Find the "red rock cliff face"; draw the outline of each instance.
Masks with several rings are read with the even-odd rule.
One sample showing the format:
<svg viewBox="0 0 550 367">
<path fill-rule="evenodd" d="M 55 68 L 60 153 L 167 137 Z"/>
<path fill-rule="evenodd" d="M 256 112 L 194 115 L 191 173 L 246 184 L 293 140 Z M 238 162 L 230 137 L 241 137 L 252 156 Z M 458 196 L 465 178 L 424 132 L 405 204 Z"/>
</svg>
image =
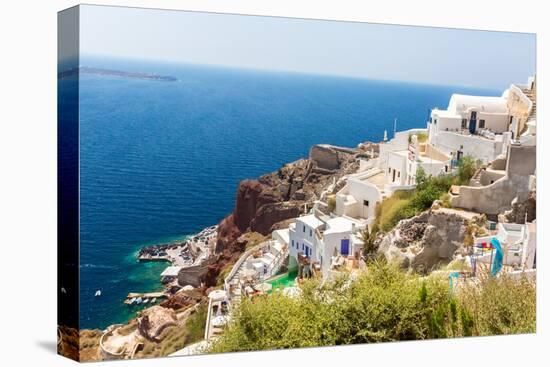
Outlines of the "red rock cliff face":
<svg viewBox="0 0 550 367">
<path fill-rule="evenodd" d="M 234 252 L 238 248 L 232 248 L 234 243 L 241 234 L 248 231 L 258 232 L 264 235 L 268 235 L 272 226 L 276 223 L 299 215 L 299 203 L 289 203 L 284 201 L 286 197 L 274 193 L 271 187 L 263 184 L 257 180 L 244 180 L 239 185 L 237 192 L 236 203 L 234 212 L 223 220 L 220 224 L 218 230 L 218 241 L 216 247 L 217 253 L 227 250 Z"/>
<path fill-rule="evenodd" d="M 257 179 L 242 181 L 238 186 L 234 211 L 219 224 L 216 252 L 226 257 L 242 250 L 242 244 L 236 245 L 237 239 L 240 235 L 248 231 L 258 232 L 264 235 L 269 235 L 277 223 L 299 216 L 304 209 L 304 205 L 318 199 L 322 192 L 331 184 L 344 175 L 356 171 L 358 167 L 357 157 L 366 152 L 366 148 L 361 147 L 354 149 L 324 145 L 318 145 L 311 148 L 309 159 L 302 159 L 285 165 L 277 171 L 262 176 Z M 340 189 L 335 185 L 334 190 Z"/>
<path fill-rule="evenodd" d="M 273 196 L 266 193 L 267 188 L 257 180 L 244 180 L 238 186 L 236 204 L 233 216 L 234 218 L 234 223 L 238 228 L 242 232 L 246 231 L 250 226 L 251 221 L 255 218 L 257 210 L 264 205 L 276 202 L 278 199 Z"/>
</svg>

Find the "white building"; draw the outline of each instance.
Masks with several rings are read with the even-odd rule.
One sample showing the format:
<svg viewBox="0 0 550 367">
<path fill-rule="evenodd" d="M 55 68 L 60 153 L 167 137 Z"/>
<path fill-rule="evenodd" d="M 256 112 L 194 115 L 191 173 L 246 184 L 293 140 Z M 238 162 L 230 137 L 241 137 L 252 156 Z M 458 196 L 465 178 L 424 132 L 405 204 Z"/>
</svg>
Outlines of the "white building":
<svg viewBox="0 0 550 367">
<path fill-rule="evenodd" d="M 362 164 L 358 173 L 348 176 L 346 185 L 336 194 L 336 201 L 335 214 L 361 220 L 365 219 L 368 224 L 374 218 L 377 204 L 397 190 L 410 190 L 414 188 L 416 183 L 416 173 L 421 168 L 429 175 L 437 176 L 442 173 L 452 172 L 451 157 L 428 143 L 419 141 L 418 136 L 426 137 L 427 129 L 413 129 L 408 131 L 397 132 L 392 140 L 381 143 L 379 157 Z"/>
<path fill-rule="evenodd" d="M 289 233 L 290 245 L 289 254 L 297 258 L 299 253 L 303 254 L 304 256 L 318 262 L 317 253 L 316 231 L 325 225 L 325 223 L 312 214 L 308 215 L 302 216 L 297 218 L 295 223 L 291 223 L 289 226 Z"/>
<path fill-rule="evenodd" d="M 506 90 L 501 97 L 474 96 L 453 94 L 450 99 L 449 104 L 446 110 L 433 109 L 428 124 L 428 137 L 429 143 L 456 159 L 468 155 L 487 163 L 495 159 L 505 152 L 512 138 L 512 134 L 509 130 L 511 121 L 507 103 L 509 90 Z"/>
<path fill-rule="evenodd" d="M 298 256 L 302 256 L 308 259 L 310 264 L 316 266 L 325 277 L 330 270 L 334 259 L 340 256 L 345 258 L 350 257 L 359 257 L 362 250 L 363 244 L 359 234 L 361 230 L 366 228 L 359 223 L 351 219 L 340 217 L 330 218 L 328 217 L 321 219 L 314 214 L 310 214 L 296 218 L 296 223 L 292 223 L 289 227 L 290 250 L 288 254 L 298 260 Z"/>
<path fill-rule="evenodd" d="M 385 196 L 385 188 L 386 184 L 385 175 L 383 171 L 377 167 L 349 176 L 345 186 L 337 193 L 335 198 L 336 202 L 335 210 L 335 214 L 361 220 L 365 219 L 367 223 L 374 218 L 377 203 L 381 202 Z"/>
</svg>

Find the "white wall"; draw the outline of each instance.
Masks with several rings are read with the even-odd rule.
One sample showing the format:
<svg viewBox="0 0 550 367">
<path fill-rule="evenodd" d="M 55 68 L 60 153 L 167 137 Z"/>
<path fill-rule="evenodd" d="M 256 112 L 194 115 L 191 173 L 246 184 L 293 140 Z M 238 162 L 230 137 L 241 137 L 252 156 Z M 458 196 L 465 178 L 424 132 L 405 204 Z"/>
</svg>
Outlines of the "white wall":
<svg viewBox="0 0 550 367">
<path fill-rule="evenodd" d="M 462 117 L 460 116 L 453 117 L 449 116 L 439 116 L 436 111 L 432 111 L 432 123 L 435 128 L 439 131 L 460 131 L 462 127 Z"/>
<path fill-rule="evenodd" d="M 502 153 L 502 141 L 485 139 L 480 137 L 464 135 L 448 132 L 439 132 L 430 137 L 430 142 L 437 148 L 449 155 L 454 154 L 459 150 L 463 151 L 464 155 L 468 155 L 481 160 L 487 163 L 495 159 L 498 155 Z"/>
<path fill-rule="evenodd" d="M 389 184 L 396 184 L 401 185 L 406 184 L 407 170 L 407 163 L 408 159 L 404 156 L 391 151 L 388 156 L 388 162 L 387 167 L 385 170 L 385 175 L 386 179 Z M 393 170 L 395 170 L 395 180 L 393 180 Z"/>
<path fill-rule="evenodd" d="M 302 249 L 302 245 L 307 246 L 311 249 L 310 259 L 314 261 L 318 260 L 316 256 L 317 252 L 316 245 L 317 245 L 316 240 L 315 229 L 310 227 L 298 218 L 297 219 L 294 227 L 290 227 L 289 235 L 290 243 L 290 249 L 289 253 L 293 256 L 297 258 L 297 254 L 301 252 L 305 255 L 305 250 Z M 303 230 L 305 225 L 305 231 Z"/>
<path fill-rule="evenodd" d="M 409 130 L 401 131 L 396 133 L 394 138 L 387 142 L 380 144 L 379 149 L 378 167 L 381 168 L 387 167 L 387 162 L 389 157 L 389 153 L 393 151 L 404 150 L 408 149 L 409 141 L 409 136 L 419 133 L 427 133 L 427 129 L 411 129 Z"/>
<path fill-rule="evenodd" d="M 509 114 L 491 114 L 482 112 L 478 112 L 477 117 L 478 115 L 477 127 L 479 130 L 479 120 L 484 119 L 485 121 L 485 129 L 488 129 L 496 133 L 502 133 L 508 131 L 509 123 Z"/>
<path fill-rule="evenodd" d="M 348 179 L 348 186 L 349 194 L 353 196 L 357 201 L 356 211 L 357 210 L 356 216 L 363 218 L 368 218 L 375 215 L 376 203 L 382 201 L 382 196 L 378 188 L 374 185 L 365 181 L 353 178 Z M 369 204 L 368 206 L 364 206 L 364 200 L 368 200 Z"/>
</svg>

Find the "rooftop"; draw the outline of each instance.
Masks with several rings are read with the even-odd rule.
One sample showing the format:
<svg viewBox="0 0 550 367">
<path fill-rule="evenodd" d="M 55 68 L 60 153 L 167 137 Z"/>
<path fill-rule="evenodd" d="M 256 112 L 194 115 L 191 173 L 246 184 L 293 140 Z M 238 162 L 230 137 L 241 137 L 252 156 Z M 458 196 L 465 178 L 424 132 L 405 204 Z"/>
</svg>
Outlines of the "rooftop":
<svg viewBox="0 0 550 367">
<path fill-rule="evenodd" d="M 315 229 L 325 224 L 323 222 L 317 218 L 314 214 L 309 214 L 297 218 L 297 221 L 299 221 L 314 229 Z"/>
<path fill-rule="evenodd" d="M 352 179 L 357 180 L 363 182 L 369 183 L 376 186 L 379 190 L 384 190 L 385 185 L 386 186 L 387 182 L 385 178 L 385 174 L 382 170 L 374 175 L 364 178 L 349 178 Z"/>
<path fill-rule="evenodd" d="M 355 222 L 343 217 L 335 217 L 327 221 L 327 228 L 324 232 L 325 236 L 326 234 L 335 233 L 350 232 L 352 229 Z"/>
<path fill-rule="evenodd" d="M 453 94 L 450 99 L 447 110 L 457 113 L 461 113 L 464 112 L 470 108 L 475 108 L 483 112 L 496 113 L 508 113 L 506 99 L 502 97 L 474 96 L 469 95 Z"/>
<path fill-rule="evenodd" d="M 289 229 L 287 228 L 285 229 L 283 229 L 275 230 L 274 233 L 278 234 L 285 243 L 288 244 L 290 240 L 289 237 Z"/>
</svg>

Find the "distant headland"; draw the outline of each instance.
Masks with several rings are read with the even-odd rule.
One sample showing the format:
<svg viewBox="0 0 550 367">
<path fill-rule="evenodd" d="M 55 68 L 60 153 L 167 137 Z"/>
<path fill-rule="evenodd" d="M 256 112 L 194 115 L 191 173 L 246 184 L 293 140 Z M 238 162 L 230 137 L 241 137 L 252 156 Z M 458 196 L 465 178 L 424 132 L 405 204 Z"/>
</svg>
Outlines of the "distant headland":
<svg viewBox="0 0 550 367">
<path fill-rule="evenodd" d="M 171 76 L 138 72 L 133 72 L 114 70 L 91 67 L 77 67 L 63 71 L 58 74 L 58 79 L 62 79 L 66 78 L 82 73 L 98 75 L 105 76 L 114 76 L 126 78 L 130 78 L 147 80 L 164 81 L 175 81 L 179 80 L 175 77 Z"/>
</svg>

